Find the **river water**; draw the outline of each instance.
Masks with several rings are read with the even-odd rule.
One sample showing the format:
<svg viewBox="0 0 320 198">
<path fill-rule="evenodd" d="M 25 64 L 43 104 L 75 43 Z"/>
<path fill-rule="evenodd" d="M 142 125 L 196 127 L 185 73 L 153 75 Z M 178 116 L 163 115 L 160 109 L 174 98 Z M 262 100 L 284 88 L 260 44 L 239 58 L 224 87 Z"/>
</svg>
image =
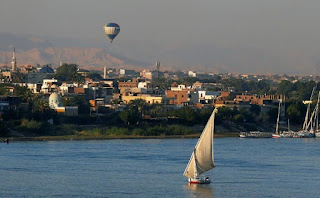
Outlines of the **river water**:
<svg viewBox="0 0 320 198">
<path fill-rule="evenodd" d="M 208 185 L 187 185 L 187 179 L 182 175 L 197 139 L 156 139 L 134 140 L 73 141 L 23 142 L 13 142 L 9 144 L 0 143 L 0 197 L 152 197 L 320 197 L 320 139 L 250 139 L 228 138 L 215 138 L 215 168 L 209 172 L 213 182 Z"/>
</svg>

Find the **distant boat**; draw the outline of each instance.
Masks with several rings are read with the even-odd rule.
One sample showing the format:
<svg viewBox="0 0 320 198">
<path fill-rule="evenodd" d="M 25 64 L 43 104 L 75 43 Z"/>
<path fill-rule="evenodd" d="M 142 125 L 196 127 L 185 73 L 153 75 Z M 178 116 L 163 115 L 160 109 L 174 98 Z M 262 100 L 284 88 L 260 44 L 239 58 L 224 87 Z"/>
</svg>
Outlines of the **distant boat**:
<svg viewBox="0 0 320 198">
<path fill-rule="evenodd" d="M 210 170 L 215 167 L 214 164 L 214 148 L 213 144 L 214 132 L 214 125 L 215 113 L 218 111 L 215 109 L 212 113 L 199 139 L 193 151 L 187 166 L 183 174 L 186 177 L 188 177 L 188 181 L 189 183 L 198 184 L 209 184 L 211 181 L 209 177 L 210 176 L 202 176 L 202 174 Z"/>
<path fill-rule="evenodd" d="M 311 103 L 314 91 L 316 87 L 316 85 L 313 89 L 308 106 L 306 114 L 305 119 L 302 130 L 298 131 L 294 136 L 294 137 L 299 138 L 311 138 L 316 137 L 316 133 L 318 133 L 318 119 L 319 107 L 320 93 L 319 91 L 317 103 L 315 108 L 312 113 L 311 115 L 310 113 Z"/>
<path fill-rule="evenodd" d="M 290 129 L 290 125 L 289 118 L 287 122 L 288 126 L 287 125 L 288 129 L 287 131 L 280 131 L 279 128 L 280 120 L 281 120 L 280 118 L 282 101 L 279 102 L 278 113 L 275 132 L 276 133 L 272 134 L 273 139 L 274 138 L 292 138 L 294 136 L 295 132 L 291 130 Z"/>
<path fill-rule="evenodd" d="M 249 132 L 240 132 L 240 133 L 239 137 L 242 138 L 272 138 L 272 133 L 266 132 L 255 131 L 251 131 Z"/>
<path fill-rule="evenodd" d="M 279 132 L 279 123 L 280 119 L 281 105 L 281 101 L 279 101 L 278 112 L 277 120 L 275 132 L 276 133 L 272 134 L 272 138 L 280 138 L 281 136 Z"/>
</svg>

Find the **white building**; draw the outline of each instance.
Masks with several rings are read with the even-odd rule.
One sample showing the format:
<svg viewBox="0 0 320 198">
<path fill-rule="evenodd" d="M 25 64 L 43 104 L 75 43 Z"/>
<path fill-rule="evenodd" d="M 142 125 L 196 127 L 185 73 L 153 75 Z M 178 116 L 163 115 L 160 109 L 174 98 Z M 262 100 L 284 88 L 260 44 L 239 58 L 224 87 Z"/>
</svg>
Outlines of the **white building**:
<svg viewBox="0 0 320 198">
<path fill-rule="evenodd" d="M 59 88 L 57 85 L 57 81 L 58 83 L 57 79 L 45 79 L 44 78 L 43 83 L 41 87 L 41 92 L 46 93 L 44 94 L 48 93 L 51 93 L 55 91 Z"/>
<path fill-rule="evenodd" d="M 197 76 L 196 72 L 190 71 L 188 71 L 188 76 L 191 77 L 197 77 Z"/>
<path fill-rule="evenodd" d="M 221 95 L 221 92 L 219 91 L 214 91 L 198 90 L 199 91 L 191 92 L 189 93 L 190 97 L 190 101 L 194 104 L 198 103 L 205 104 L 209 104 L 213 102 L 217 97 Z"/>
<path fill-rule="evenodd" d="M 60 95 L 59 95 L 55 92 L 51 94 L 49 98 L 49 106 L 50 108 L 55 110 L 57 113 L 61 113 L 67 116 L 77 116 L 78 114 L 78 107 L 76 106 L 70 106 L 64 107 L 62 103 Z"/>
</svg>

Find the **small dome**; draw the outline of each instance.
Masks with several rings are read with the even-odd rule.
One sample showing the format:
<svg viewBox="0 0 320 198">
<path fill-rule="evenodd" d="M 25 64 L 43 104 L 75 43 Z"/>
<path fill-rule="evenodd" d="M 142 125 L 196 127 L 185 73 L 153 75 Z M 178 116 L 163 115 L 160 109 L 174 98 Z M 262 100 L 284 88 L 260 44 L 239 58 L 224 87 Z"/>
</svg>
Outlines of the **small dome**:
<svg viewBox="0 0 320 198">
<path fill-rule="evenodd" d="M 52 69 L 49 65 L 46 65 L 44 66 L 40 69 L 41 74 L 42 73 L 54 73 L 53 67 Z"/>
<path fill-rule="evenodd" d="M 54 92 L 54 93 L 51 94 L 49 98 L 49 104 L 50 108 L 54 109 L 58 107 L 63 107 L 62 103 L 61 98 L 58 94 Z"/>
</svg>

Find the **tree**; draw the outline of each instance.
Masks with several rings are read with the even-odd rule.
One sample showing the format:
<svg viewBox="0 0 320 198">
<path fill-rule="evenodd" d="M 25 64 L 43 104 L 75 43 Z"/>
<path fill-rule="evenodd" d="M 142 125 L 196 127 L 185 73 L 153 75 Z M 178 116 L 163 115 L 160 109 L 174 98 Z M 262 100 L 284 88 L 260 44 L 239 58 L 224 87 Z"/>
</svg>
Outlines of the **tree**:
<svg viewBox="0 0 320 198">
<path fill-rule="evenodd" d="M 162 105 L 158 104 L 154 104 L 154 106 L 153 104 L 150 110 L 150 115 L 153 117 L 160 117 L 164 116 L 164 110 Z"/>
<path fill-rule="evenodd" d="M 84 76 L 78 73 L 75 73 L 72 77 L 72 81 L 77 83 L 78 87 L 79 87 L 80 84 L 85 82 L 85 80 Z"/>
<path fill-rule="evenodd" d="M 233 116 L 233 112 L 230 108 L 226 107 L 222 106 L 224 107 L 219 107 L 218 110 L 217 118 L 221 118 L 223 120 L 231 120 Z"/>
<path fill-rule="evenodd" d="M 260 106 L 255 104 L 251 104 L 250 109 L 251 112 L 257 116 L 259 116 L 261 111 L 261 107 Z"/>
<path fill-rule="evenodd" d="M 91 72 L 87 74 L 87 77 L 92 79 L 95 80 L 101 80 L 102 78 L 100 74 L 93 72 Z"/>
<path fill-rule="evenodd" d="M 270 92 L 270 85 L 267 80 L 264 79 L 264 80 L 259 81 L 257 84 L 257 88 L 256 92 L 260 95 L 267 94 Z"/>
<path fill-rule="evenodd" d="M 161 90 L 166 90 L 170 87 L 173 82 L 172 80 L 163 78 L 159 77 L 161 78 L 156 78 L 152 79 L 152 87 L 156 88 L 154 87 L 156 87 Z"/>
<path fill-rule="evenodd" d="M 293 91 L 293 85 L 290 81 L 284 80 L 282 80 L 279 84 L 278 86 L 277 93 L 280 94 L 287 96 L 289 96 L 289 93 Z"/>
<path fill-rule="evenodd" d="M 269 117 L 269 121 L 272 122 L 276 122 L 278 113 L 278 108 L 274 107 L 270 109 L 267 113 Z"/>
<path fill-rule="evenodd" d="M 131 100 L 129 104 L 128 105 L 129 108 L 133 107 L 137 107 L 138 111 L 141 115 L 142 116 L 146 114 L 146 113 L 149 109 L 149 105 L 145 100 L 141 99 L 137 99 L 135 100 Z"/>
<path fill-rule="evenodd" d="M 9 131 L 7 126 L 6 123 L 0 120 L 0 137 L 5 137 L 9 135 Z"/>
<path fill-rule="evenodd" d="M 24 81 L 25 77 L 25 75 L 19 72 L 13 72 L 12 75 L 12 82 L 16 83 L 20 83 Z"/>
<path fill-rule="evenodd" d="M 78 96 L 68 97 L 64 96 L 63 98 L 62 96 L 62 102 L 63 106 L 78 106 L 79 115 L 80 114 L 89 114 L 90 110 L 90 105 L 89 103 L 84 96 Z"/>
<path fill-rule="evenodd" d="M 200 116 L 201 124 L 205 124 L 210 117 L 212 113 L 213 109 L 212 107 L 208 108 L 202 108 L 200 111 Z"/>
<path fill-rule="evenodd" d="M 286 112 L 289 119 L 294 123 L 295 123 L 299 124 L 303 122 L 305 113 L 306 112 L 306 108 L 301 101 L 295 101 L 288 105 Z"/>
<path fill-rule="evenodd" d="M 128 107 L 121 112 L 119 116 L 121 120 L 127 124 L 128 125 L 130 125 L 132 123 L 136 123 L 141 119 L 141 115 L 138 110 L 137 106 L 132 106 Z"/>
<path fill-rule="evenodd" d="M 188 106 L 185 106 L 181 108 L 174 111 L 173 110 L 173 115 L 184 121 L 187 124 L 192 124 L 197 122 L 198 120 L 198 112 L 194 110 L 192 110 L 194 109 Z"/>
<path fill-rule="evenodd" d="M 63 65 L 57 68 L 55 78 L 62 81 L 72 81 L 75 74 L 77 73 L 78 67 L 76 64 L 63 64 Z"/>
<path fill-rule="evenodd" d="M 21 97 L 22 101 L 24 102 L 28 102 L 30 101 L 32 97 L 32 93 L 28 88 L 20 86 L 16 86 L 14 90 L 14 95 L 20 97 Z"/>
</svg>

